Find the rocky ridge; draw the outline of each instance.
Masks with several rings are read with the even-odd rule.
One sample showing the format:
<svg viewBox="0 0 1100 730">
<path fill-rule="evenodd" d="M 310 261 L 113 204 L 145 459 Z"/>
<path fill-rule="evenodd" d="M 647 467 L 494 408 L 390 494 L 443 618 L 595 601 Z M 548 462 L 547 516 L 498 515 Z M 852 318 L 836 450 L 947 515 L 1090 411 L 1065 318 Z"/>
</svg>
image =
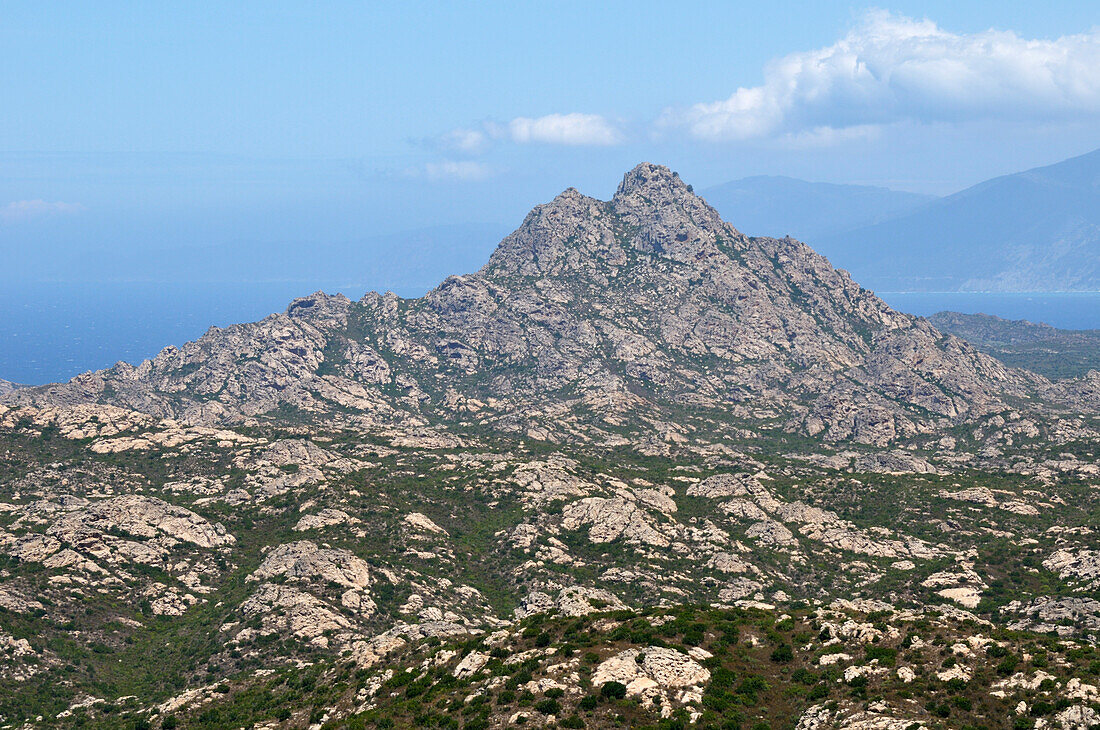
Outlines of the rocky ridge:
<svg viewBox="0 0 1100 730">
<path fill-rule="evenodd" d="M 453 424 L 473 420 L 540 438 L 613 442 L 625 428 L 634 441 L 652 434 L 662 441 L 720 437 L 731 429 L 728 418 L 831 440 L 881 445 L 913 440 L 1002 411 L 1010 401 L 1067 398 L 1039 376 L 1009 368 L 917 318 L 895 312 L 805 245 L 791 239 L 747 238 L 727 223 L 669 169 L 644 163 L 628 173 L 611 201 L 598 201 L 571 189 L 534 210 L 476 274 L 451 277 L 419 300 L 369 293 L 359 302 L 319 293 L 293 302 L 285 312 L 256 323 L 211 330 L 197 342 L 165 350 L 152 360 L 79 376 L 67 384 L 21 390 L 7 396 L 9 403 L 48 404 L 107 403 L 191 424 L 243 423 L 285 407 L 373 428 L 434 422 Z M 686 408 L 698 411 L 691 419 L 670 417 Z M 1097 404 L 1079 397 L 1074 407 Z"/>
</svg>

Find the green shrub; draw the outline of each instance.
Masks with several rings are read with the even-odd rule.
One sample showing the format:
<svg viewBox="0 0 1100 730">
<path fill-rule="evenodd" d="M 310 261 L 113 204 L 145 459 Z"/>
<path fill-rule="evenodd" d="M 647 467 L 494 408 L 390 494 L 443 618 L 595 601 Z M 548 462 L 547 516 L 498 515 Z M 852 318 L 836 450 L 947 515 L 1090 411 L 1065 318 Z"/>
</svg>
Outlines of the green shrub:
<svg viewBox="0 0 1100 730">
<path fill-rule="evenodd" d="M 626 686 L 619 682 L 615 681 L 610 681 L 603 684 L 600 689 L 601 695 L 607 698 L 614 699 L 621 699 L 626 697 Z"/>
<path fill-rule="evenodd" d="M 896 649 L 874 645 L 868 645 L 866 648 L 866 656 L 868 660 L 872 660 L 876 659 L 883 665 L 893 667 L 896 663 L 897 653 Z"/>
<path fill-rule="evenodd" d="M 560 713 L 561 709 L 561 705 L 556 699 L 547 698 L 535 703 L 534 709 L 541 713 L 547 715 L 556 715 Z"/>
</svg>

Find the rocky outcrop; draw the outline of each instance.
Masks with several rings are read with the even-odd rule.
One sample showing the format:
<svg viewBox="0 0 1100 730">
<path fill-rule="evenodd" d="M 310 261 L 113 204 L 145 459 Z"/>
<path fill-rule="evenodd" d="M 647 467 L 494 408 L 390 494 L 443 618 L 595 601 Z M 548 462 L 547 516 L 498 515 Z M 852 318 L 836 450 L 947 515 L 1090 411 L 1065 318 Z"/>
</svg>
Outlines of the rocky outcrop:
<svg viewBox="0 0 1100 730">
<path fill-rule="evenodd" d="M 330 508 L 323 508 L 316 513 L 303 515 L 296 524 L 293 529 L 300 532 L 307 531 L 348 524 L 358 524 L 360 520 L 341 510 Z"/>
<path fill-rule="evenodd" d="M 710 671 L 705 668 L 693 657 L 673 649 L 651 646 L 640 650 L 627 649 L 600 663 L 592 674 L 592 685 L 601 686 L 609 682 L 617 682 L 625 686 L 627 695 L 662 704 L 662 716 L 671 715 L 672 703 L 698 703 L 702 701 L 702 689 L 710 679 Z M 709 655 L 702 651 L 698 658 L 705 659 Z"/>
<path fill-rule="evenodd" d="M 9 402 L 67 404 L 101 402 L 196 424 L 239 422 L 287 405 L 305 414 L 353 413 L 361 424 L 415 423 L 418 413 L 429 411 L 453 420 L 471 412 L 500 428 L 549 439 L 615 440 L 611 430 L 580 427 L 578 413 L 590 414 L 610 427 L 649 431 L 651 414 L 687 404 L 718 404 L 754 419 L 786 414 L 786 427 L 828 440 L 884 445 L 1006 409 L 1005 400 L 1047 387 L 1042 377 L 1009 369 L 956 338 L 941 335 L 925 321 L 895 312 L 803 244 L 791 239 L 749 238 L 730 226 L 669 169 L 646 163 L 627 173 L 611 201 L 598 201 L 571 189 L 532 211 L 476 274 L 451 277 L 419 300 L 370 293 L 357 303 L 320 293 L 294 301 L 285 312 L 255 323 L 211 330 L 197 342 L 165 350 L 150 361 L 79 376 L 67 384 L 17 390 L 5 397 Z M 690 444 L 668 418 L 659 439 Z"/>
<path fill-rule="evenodd" d="M 44 563 L 48 567 L 77 567 L 83 570 L 102 571 L 102 564 L 122 564 L 133 562 L 154 565 L 165 565 L 172 551 L 180 544 L 209 549 L 232 546 L 236 539 L 219 523 L 212 523 L 186 508 L 171 505 L 157 498 L 134 495 L 126 495 L 99 501 L 69 500 L 59 505 L 38 504 L 40 519 L 48 524 L 44 533 L 28 533 L 13 541 L 9 549 L 10 554 L 18 559 Z"/>
<path fill-rule="evenodd" d="M 1061 579 L 1073 581 L 1086 589 L 1094 589 L 1100 586 L 1100 550 L 1082 550 L 1060 549 L 1043 561 L 1043 566 L 1049 570 L 1058 574 Z"/>
<path fill-rule="evenodd" d="M 330 582 L 343 587 L 360 589 L 368 587 L 371 583 L 369 567 L 366 563 L 346 550 L 330 549 L 321 549 L 312 541 L 304 540 L 298 542 L 282 545 L 272 550 L 258 568 L 247 579 L 254 581 L 270 580 L 276 576 L 286 576 L 289 580 Z"/>
<path fill-rule="evenodd" d="M 570 503 L 564 510 L 562 525 L 566 530 L 575 530 L 588 526 L 589 539 L 597 543 L 610 542 L 621 538 L 630 544 L 667 547 L 672 540 L 658 529 L 652 517 L 635 502 L 622 497 L 611 498 L 591 497 Z"/>
<path fill-rule="evenodd" d="M 351 620 L 335 610 L 324 601 L 295 587 L 265 583 L 241 605 L 240 610 L 243 617 L 258 617 L 261 621 L 261 628 L 257 631 L 246 629 L 235 637 L 238 642 L 250 640 L 254 634 L 264 635 L 278 633 L 288 635 L 323 648 L 328 647 L 333 639 L 344 645 L 359 637 Z"/>
<path fill-rule="evenodd" d="M 571 586 L 562 589 L 555 598 L 543 592 L 533 592 L 524 598 L 514 612 L 516 619 L 522 619 L 529 616 L 554 610 L 565 616 L 578 617 L 598 612 L 625 609 L 626 605 L 613 593 L 607 590 L 576 586 Z"/>
</svg>

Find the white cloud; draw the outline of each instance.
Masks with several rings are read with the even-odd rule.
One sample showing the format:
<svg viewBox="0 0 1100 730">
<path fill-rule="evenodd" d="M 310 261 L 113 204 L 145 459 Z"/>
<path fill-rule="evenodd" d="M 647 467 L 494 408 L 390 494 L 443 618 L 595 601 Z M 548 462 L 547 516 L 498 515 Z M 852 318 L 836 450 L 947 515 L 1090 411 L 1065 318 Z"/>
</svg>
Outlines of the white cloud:
<svg viewBox="0 0 1100 730">
<path fill-rule="evenodd" d="M 560 114 L 556 113 L 535 118 L 518 117 L 504 124 L 490 121 L 484 122 L 477 128 L 457 128 L 430 141 L 434 147 L 464 154 L 479 154 L 486 151 L 492 142 L 504 140 L 519 144 L 537 143 L 573 146 L 609 146 L 624 142 L 624 136 L 617 127 L 601 115 L 577 113 Z"/>
<path fill-rule="evenodd" d="M 773 136 L 830 143 L 842 140 L 845 130 L 856 129 L 854 136 L 864 136 L 872 126 L 902 121 L 947 122 L 992 118 L 1045 121 L 1100 116 L 1100 30 L 1048 40 L 1028 40 L 1008 31 L 991 30 L 972 34 L 957 34 L 945 31 L 929 20 L 918 20 L 873 10 L 841 40 L 825 48 L 792 54 L 772 61 L 765 69 L 763 86 L 737 89 L 728 99 L 665 112 L 657 126 L 686 128 L 693 137 L 706 140 L 736 140 Z"/>
<path fill-rule="evenodd" d="M 605 118 L 596 114 L 569 113 L 571 114 L 552 114 L 536 118 L 520 117 L 512 120 L 507 126 L 508 132 L 512 140 L 518 143 L 527 143 L 531 142 L 577 146 L 608 146 L 620 143 L 623 139 L 622 134 Z"/>
<path fill-rule="evenodd" d="M 487 147 L 490 141 L 489 134 L 481 130 L 459 128 L 444 134 L 435 140 L 435 145 L 444 149 L 470 154 L 477 154 L 483 152 Z"/>
<path fill-rule="evenodd" d="M 79 204 L 60 202 L 48 202 L 40 199 L 32 200 L 14 201 L 0 207 L 0 221 L 8 223 L 55 215 L 67 215 L 82 212 L 86 208 Z"/>
<path fill-rule="evenodd" d="M 479 181 L 488 178 L 492 172 L 491 168 L 483 163 L 467 160 L 463 161 L 446 160 L 442 161 L 424 164 L 423 172 L 430 180 L 439 181 L 447 180 L 468 181 Z"/>
</svg>

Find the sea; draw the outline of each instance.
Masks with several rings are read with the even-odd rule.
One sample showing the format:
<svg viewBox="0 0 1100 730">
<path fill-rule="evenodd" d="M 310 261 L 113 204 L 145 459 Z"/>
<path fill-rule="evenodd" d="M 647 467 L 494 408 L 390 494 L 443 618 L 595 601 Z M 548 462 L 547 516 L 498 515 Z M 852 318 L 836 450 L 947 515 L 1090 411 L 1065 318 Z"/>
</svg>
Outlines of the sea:
<svg viewBox="0 0 1100 730">
<path fill-rule="evenodd" d="M 1100 329 L 1100 292 L 1015 292 L 1011 293 L 989 292 L 875 292 L 894 309 L 920 316 L 929 316 L 941 311 L 952 311 L 970 314 L 984 313 L 1012 320 L 1027 320 L 1034 323 L 1045 323 L 1061 329 Z"/>
<path fill-rule="evenodd" d="M 201 336 L 210 327 L 258 320 L 274 312 L 282 312 L 293 298 L 321 289 L 331 292 L 341 291 L 354 299 L 360 297 L 368 287 L 309 281 L 280 281 L 242 284 L 214 283 L 171 284 L 142 282 L 110 283 L 6 283 L 0 286 L 0 378 L 23 384 L 39 384 L 64 381 L 81 372 L 105 368 L 121 361 L 136 363 L 153 356 L 166 345 L 180 345 Z M 925 316 L 944 310 L 991 314 L 1010 319 L 1025 319 L 1071 329 L 1100 329 L 1100 293 L 877 293 L 897 310 Z"/>
</svg>

